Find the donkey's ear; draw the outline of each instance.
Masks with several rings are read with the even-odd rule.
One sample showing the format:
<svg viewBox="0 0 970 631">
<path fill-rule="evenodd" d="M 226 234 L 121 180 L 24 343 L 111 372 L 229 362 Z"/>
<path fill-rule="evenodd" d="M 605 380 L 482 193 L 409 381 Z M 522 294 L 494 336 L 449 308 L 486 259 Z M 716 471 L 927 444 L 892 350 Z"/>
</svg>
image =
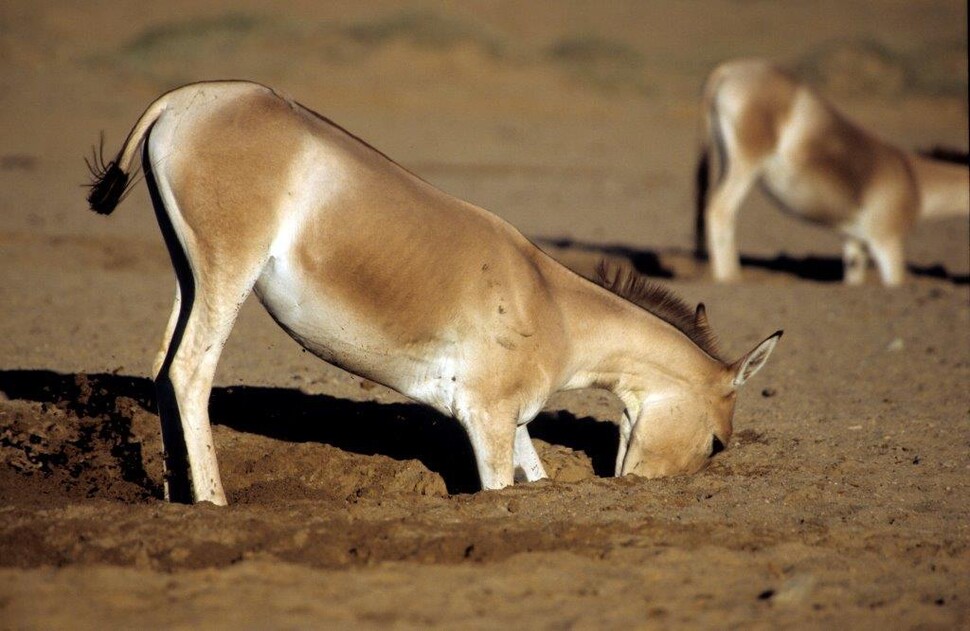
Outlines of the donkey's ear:
<svg viewBox="0 0 970 631">
<path fill-rule="evenodd" d="M 704 303 L 698 303 L 694 317 L 694 322 L 695 326 L 701 329 L 705 329 L 709 328 L 709 324 Z"/>
<path fill-rule="evenodd" d="M 730 371 L 733 376 L 732 383 L 735 388 L 740 387 L 764 365 L 775 346 L 782 335 L 784 331 L 777 331 L 748 353 L 735 362 L 730 367 Z"/>
</svg>

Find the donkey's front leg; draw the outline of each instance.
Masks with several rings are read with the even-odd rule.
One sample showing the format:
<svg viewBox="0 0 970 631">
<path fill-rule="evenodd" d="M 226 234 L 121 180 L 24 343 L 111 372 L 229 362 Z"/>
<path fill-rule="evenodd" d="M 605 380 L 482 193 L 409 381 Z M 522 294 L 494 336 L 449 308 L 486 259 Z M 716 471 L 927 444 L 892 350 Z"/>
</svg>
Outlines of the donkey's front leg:
<svg viewBox="0 0 970 631">
<path fill-rule="evenodd" d="M 516 428 L 514 451 L 514 465 L 516 481 L 519 481 L 519 470 L 526 481 L 533 482 L 548 477 L 533 444 L 526 425 L 522 424 Z"/>
<path fill-rule="evenodd" d="M 619 437 L 617 454 L 615 464 L 615 476 L 620 477 L 622 473 L 622 466 L 628 450 L 630 437 L 632 433 L 633 422 L 630 415 L 629 411 L 625 410 L 619 424 Z"/>
<path fill-rule="evenodd" d="M 617 455 L 615 463 L 615 471 L 614 476 L 619 477 L 622 475 L 623 465 L 629 446 L 630 440 L 635 422 L 639 415 L 641 408 L 641 403 L 639 399 L 631 393 L 627 392 L 619 395 L 624 404 L 624 410 L 618 424 L 619 435 Z"/>
<path fill-rule="evenodd" d="M 514 481 L 514 468 L 513 457 L 516 427 L 514 414 L 473 412 L 466 418 L 460 418 L 468 436 L 475 455 L 478 472 L 483 490 L 499 489 L 512 485 Z"/>
</svg>

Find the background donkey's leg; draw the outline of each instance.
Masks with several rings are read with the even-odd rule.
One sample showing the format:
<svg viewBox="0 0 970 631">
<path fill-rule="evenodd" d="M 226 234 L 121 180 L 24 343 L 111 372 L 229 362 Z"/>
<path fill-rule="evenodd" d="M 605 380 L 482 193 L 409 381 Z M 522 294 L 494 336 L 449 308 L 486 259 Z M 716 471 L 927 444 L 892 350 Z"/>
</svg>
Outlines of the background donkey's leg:
<svg viewBox="0 0 970 631">
<path fill-rule="evenodd" d="M 738 159 L 732 159 L 722 180 L 716 187 L 711 196 L 710 202 L 705 212 L 709 255 L 715 279 L 721 281 L 732 281 L 740 279 L 740 263 L 736 240 L 736 228 L 737 216 L 742 202 L 758 175 L 758 170 Z"/>
<path fill-rule="evenodd" d="M 902 236 L 890 236 L 871 241 L 869 246 L 878 268 L 883 282 L 887 286 L 898 286 L 905 280 L 905 264 L 904 241 Z"/>
<path fill-rule="evenodd" d="M 844 282 L 848 285 L 859 285 L 863 283 L 865 279 L 869 262 L 869 257 L 864 242 L 853 237 L 847 237 L 844 243 L 843 250 Z"/>
</svg>

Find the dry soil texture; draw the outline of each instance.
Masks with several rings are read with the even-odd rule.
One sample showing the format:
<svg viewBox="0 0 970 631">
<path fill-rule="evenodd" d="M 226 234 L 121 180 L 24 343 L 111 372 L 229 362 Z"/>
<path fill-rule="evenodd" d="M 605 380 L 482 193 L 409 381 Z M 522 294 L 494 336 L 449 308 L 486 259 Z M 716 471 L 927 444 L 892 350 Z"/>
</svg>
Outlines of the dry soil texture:
<svg viewBox="0 0 970 631">
<path fill-rule="evenodd" d="M 852 117 L 902 146 L 968 146 L 966 2 L 939 0 L 785 2 L 758 1 L 397 3 L 285 2 L 37 2 L 12 0 L 0 7 L 0 628 L 145 628 L 473 627 L 966 628 L 970 611 L 970 325 L 968 223 L 964 218 L 920 225 L 908 244 L 911 279 L 901 290 L 841 286 L 838 238 L 785 216 L 756 194 L 746 203 L 740 227 L 745 281 L 734 287 L 717 286 L 691 257 L 692 187 L 700 82 L 717 61 L 736 56 L 767 55 L 814 83 Z M 556 397 L 532 430 L 552 480 L 478 493 L 469 447 L 456 423 L 303 354 L 255 304 L 247 304 L 224 355 L 212 401 L 216 443 L 231 507 L 167 505 L 161 498 L 160 442 L 149 371 L 169 309 L 174 278 L 143 186 L 108 220 L 85 210 L 83 156 L 104 129 L 106 152 L 113 153 L 142 109 L 163 89 L 206 78 L 249 78 L 273 85 L 332 118 L 445 190 L 499 213 L 571 267 L 587 272 L 602 257 L 627 261 L 694 301 L 703 299 L 728 353 L 737 356 L 775 329 L 786 329 L 776 354 L 739 399 L 733 444 L 701 475 L 657 481 L 609 478 L 619 403 L 597 390 Z"/>
</svg>

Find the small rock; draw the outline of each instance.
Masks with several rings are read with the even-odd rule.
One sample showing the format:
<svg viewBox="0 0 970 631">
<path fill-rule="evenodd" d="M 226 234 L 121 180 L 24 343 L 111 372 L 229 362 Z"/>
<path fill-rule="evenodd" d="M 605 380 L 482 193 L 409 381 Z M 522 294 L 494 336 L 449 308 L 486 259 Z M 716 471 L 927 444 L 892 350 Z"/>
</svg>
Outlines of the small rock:
<svg viewBox="0 0 970 631">
<path fill-rule="evenodd" d="M 757 595 L 758 600 L 769 600 L 774 597 L 776 593 L 774 589 L 768 588 Z"/>
<path fill-rule="evenodd" d="M 809 596 L 813 589 L 816 582 L 813 576 L 805 574 L 806 575 L 796 575 L 786 581 L 779 589 L 772 601 L 779 604 L 797 604 L 802 602 Z"/>
</svg>

